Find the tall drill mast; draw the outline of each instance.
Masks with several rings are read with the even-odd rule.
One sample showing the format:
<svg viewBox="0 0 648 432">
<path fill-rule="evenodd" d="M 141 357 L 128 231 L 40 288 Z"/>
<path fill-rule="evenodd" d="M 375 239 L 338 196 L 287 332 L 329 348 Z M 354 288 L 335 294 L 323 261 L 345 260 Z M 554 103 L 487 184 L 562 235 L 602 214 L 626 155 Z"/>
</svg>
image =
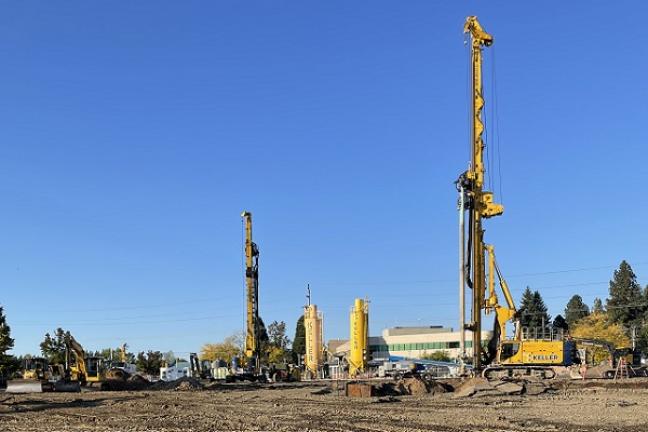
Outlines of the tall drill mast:
<svg viewBox="0 0 648 432">
<path fill-rule="evenodd" d="M 466 285 L 472 289 L 472 310 L 470 323 L 460 322 L 462 334 L 465 327 L 472 332 L 472 357 L 473 367 L 477 370 L 482 367 L 481 344 L 482 310 L 485 306 L 486 276 L 485 263 L 485 245 L 483 239 L 482 219 L 503 214 L 503 206 L 493 202 L 493 193 L 484 190 L 484 176 L 485 172 L 483 153 L 485 145 L 482 136 L 484 129 L 482 111 L 484 104 L 482 74 L 482 49 L 493 44 L 493 37 L 483 29 L 475 16 L 469 16 L 465 22 L 464 33 L 470 34 L 471 78 L 472 95 L 471 100 L 471 163 L 469 169 L 461 175 L 457 183 L 461 194 L 460 201 L 468 213 L 468 237 L 466 245 L 462 239 L 462 281 L 462 288 L 461 299 Z M 464 238 L 463 227 L 460 235 Z"/>
<path fill-rule="evenodd" d="M 246 289 L 246 330 L 245 351 L 248 367 L 254 369 L 255 374 L 258 374 L 260 366 L 259 345 L 259 313 L 258 290 L 258 266 L 259 250 L 256 244 L 252 240 L 252 214 L 245 210 L 242 214 L 245 226 L 245 267 Z"/>
</svg>

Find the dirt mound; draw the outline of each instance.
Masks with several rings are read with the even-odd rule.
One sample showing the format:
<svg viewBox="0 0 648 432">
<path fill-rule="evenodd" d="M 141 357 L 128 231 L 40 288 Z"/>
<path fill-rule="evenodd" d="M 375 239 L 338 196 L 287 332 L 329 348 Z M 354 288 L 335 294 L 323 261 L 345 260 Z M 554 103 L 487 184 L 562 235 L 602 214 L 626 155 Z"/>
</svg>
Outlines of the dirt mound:
<svg viewBox="0 0 648 432">
<path fill-rule="evenodd" d="M 198 390 L 202 390 L 204 387 L 199 381 L 192 378 L 186 378 L 181 380 L 175 388 L 175 390 L 182 391 Z"/>
<path fill-rule="evenodd" d="M 159 381 L 153 384 L 150 388 L 153 390 L 173 390 L 182 391 L 203 390 L 204 386 L 197 379 L 188 377 L 184 377 L 177 380 L 167 382 L 163 381 Z"/>
<path fill-rule="evenodd" d="M 426 382 L 418 378 L 404 378 L 402 384 L 405 390 L 405 394 L 412 395 L 421 395 L 429 393 L 428 386 Z"/>
<path fill-rule="evenodd" d="M 151 382 L 145 378 L 139 375 L 131 375 L 127 379 L 119 378 L 107 378 L 105 382 L 101 385 L 103 390 L 119 391 L 132 390 L 143 390 L 147 389 L 151 386 Z"/>
</svg>

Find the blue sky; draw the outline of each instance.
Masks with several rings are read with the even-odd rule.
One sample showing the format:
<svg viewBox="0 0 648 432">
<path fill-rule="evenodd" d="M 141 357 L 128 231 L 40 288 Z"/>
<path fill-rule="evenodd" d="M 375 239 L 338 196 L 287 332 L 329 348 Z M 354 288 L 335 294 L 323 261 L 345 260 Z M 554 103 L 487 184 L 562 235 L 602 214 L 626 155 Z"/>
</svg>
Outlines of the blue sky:
<svg viewBox="0 0 648 432">
<path fill-rule="evenodd" d="M 129 343 L 132 350 L 195 351 L 244 327 L 241 210 L 253 211 L 255 238 L 261 249 L 260 274 L 261 314 L 265 321 L 286 320 L 292 337 L 308 282 L 324 314 L 326 338 L 348 336 L 348 310 L 357 295 L 371 299 L 371 333 L 392 325 L 442 324 L 457 327 L 457 224 L 455 180 L 468 162 L 468 51 L 461 31 L 465 17 L 475 13 L 496 41 L 485 55 L 488 138 L 494 167 L 493 186 L 506 208 L 504 216 L 488 221 L 486 238 L 496 246 L 499 263 L 517 298 L 527 284 L 542 292 L 554 315 L 561 312 L 572 293 L 580 293 L 590 305 L 595 296 L 605 298 L 610 275 L 622 258 L 631 262 L 642 284 L 648 283 L 646 202 L 640 189 L 646 178 L 645 78 L 647 34 L 636 21 L 648 8 L 641 2 L 545 2 L 542 7 L 530 2 L 313 2 L 254 1 L 32 2 L 4 3 L 0 15 L 0 282 L 3 304 L 16 341 L 15 353 L 36 352 L 44 333 L 62 325 L 89 349 Z"/>
</svg>

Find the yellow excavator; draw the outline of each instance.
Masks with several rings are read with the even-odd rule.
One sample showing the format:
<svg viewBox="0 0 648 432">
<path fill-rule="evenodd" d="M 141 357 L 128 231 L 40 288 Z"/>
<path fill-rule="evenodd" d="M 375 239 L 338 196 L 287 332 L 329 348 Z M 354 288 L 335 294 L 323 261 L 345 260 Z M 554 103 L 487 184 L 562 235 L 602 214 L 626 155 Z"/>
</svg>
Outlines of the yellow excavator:
<svg viewBox="0 0 648 432">
<path fill-rule="evenodd" d="M 493 45 L 493 37 L 485 31 L 475 16 L 468 16 L 464 26 L 464 33 L 470 37 L 471 88 L 471 162 L 467 171 L 461 174 L 456 183 L 459 194 L 460 226 L 460 324 L 462 336 L 460 348 L 465 355 L 465 329 L 472 333 L 472 365 L 474 371 L 480 371 L 485 378 L 499 378 L 518 375 L 535 375 L 544 378 L 554 378 L 558 367 L 570 366 L 575 360 L 575 348 L 573 343 L 554 330 L 521 328 L 518 312 L 507 284 L 496 262 L 494 246 L 484 242 L 483 220 L 503 214 L 504 206 L 495 202 L 493 193 L 484 189 L 485 168 L 484 161 L 485 142 L 482 137 L 485 127 L 482 118 L 482 111 L 485 103 L 482 78 L 483 48 Z M 482 313 L 495 313 L 495 322 L 492 338 L 486 347 L 482 346 Z M 466 286 L 472 292 L 471 321 L 467 323 L 464 316 Z M 506 304 L 501 304 L 495 289 L 495 278 L 497 278 Z M 507 337 L 507 323 L 513 323 L 513 336 Z M 464 221 L 466 212 L 468 217 L 468 228 Z M 488 261 L 488 273 L 486 267 Z"/>
<path fill-rule="evenodd" d="M 95 383 L 103 384 L 106 380 L 104 367 L 102 358 L 94 356 L 87 356 L 81 344 L 70 334 L 66 339 L 66 361 L 68 365 L 69 375 L 69 380 L 79 382 L 81 386 L 91 385 Z"/>
</svg>

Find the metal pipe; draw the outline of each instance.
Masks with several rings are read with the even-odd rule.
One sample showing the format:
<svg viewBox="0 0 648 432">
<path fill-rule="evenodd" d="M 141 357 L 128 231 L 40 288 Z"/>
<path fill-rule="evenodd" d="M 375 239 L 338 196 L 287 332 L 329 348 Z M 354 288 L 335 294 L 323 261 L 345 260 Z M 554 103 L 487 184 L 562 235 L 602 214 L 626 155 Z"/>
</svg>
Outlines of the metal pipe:
<svg viewBox="0 0 648 432">
<path fill-rule="evenodd" d="M 464 359 L 466 358 L 465 339 L 465 254 L 465 223 L 464 219 L 465 211 L 464 190 L 463 185 L 459 184 L 459 297 L 460 319 L 459 323 L 460 341 L 460 351 L 459 355 L 462 372 L 463 372 Z"/>
</svg>

